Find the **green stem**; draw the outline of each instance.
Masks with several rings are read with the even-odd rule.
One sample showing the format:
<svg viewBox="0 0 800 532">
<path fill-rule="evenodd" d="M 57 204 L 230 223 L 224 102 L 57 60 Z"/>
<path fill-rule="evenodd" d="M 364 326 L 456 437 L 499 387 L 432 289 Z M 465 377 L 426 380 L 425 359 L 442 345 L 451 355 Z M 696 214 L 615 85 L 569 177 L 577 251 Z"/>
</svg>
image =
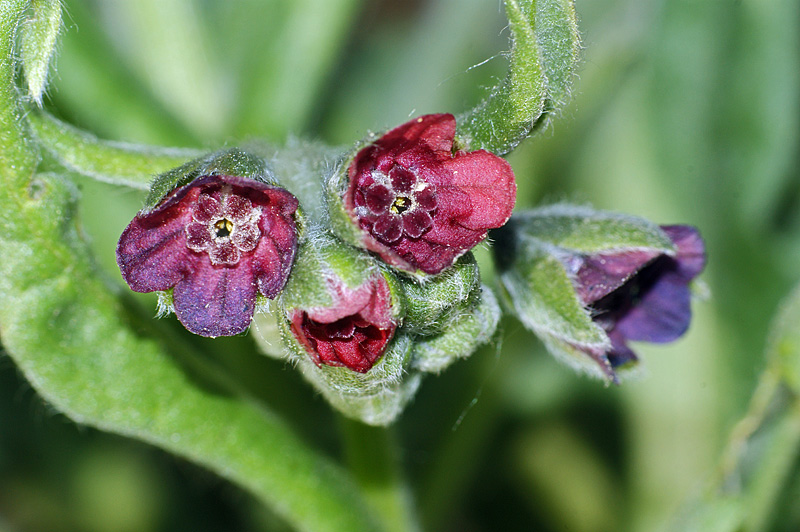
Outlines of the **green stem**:
<svg viewBox="0 0 800 532">
<path fill-rule="evenodd" d="M 353 476 L 361 488 L 367 500 L 381 520 L 387 532 L 418 532 L 420 529 L 409 491 L 401 472 L 396 441 L 392 430 L 369 426 L 340 416 L 340 424 L 345 451 L 345 459 Z"/>
<path fill-rule="evenodd" d="M 800 405 L 793 396 L 789 405 L 785 405 L 778 420 L 774 421 L 773 436 L 766 451 L 751 482 L 750 496 L 746 504 L 745 518 L 743 530 L 755 532 L 765 530 L 775 519 L 775 507 L 787 483 L 791 480 L 790 475 L 800 452 Z"/>
<path fill-rule="evenodd" d="M 716 485 L 720 485 L 724 479 L 734 473 L 738 466 L 742 455 L 748 442 L 754 433 L 763 425 L 769 409 L 780 389 L 780 376 L 769 366 L 761 375 L 753 395 L 746 415 L 737 423 L 733 429 L 720 463 Z"/>
<path fill-rule="evenodd" d="M 61 165 L 70 170 L 100 181 L 142 190 L 148 190 L 153 176 L 179 166 L 203 153 L 197 150 L 178 148 L 163 148 L 100 140 L 95 136 L 56 119 L 43 111 L 34 110 L 27 115 L 28 127 L 39 142 Z"/>
<path fill-rule="evenodd" d="M 14 82 L 15 70 L 14 60 L 16 56 L 15 39 L 28 3 L 24 0 L 1 0 L 0 5 L 0 174 L 4 188 L 20 190 L 25 190 L 32 170 L 36 163 L 36 158 L 25 139 L 20 106 L 18 90 Z"/>
</svg>

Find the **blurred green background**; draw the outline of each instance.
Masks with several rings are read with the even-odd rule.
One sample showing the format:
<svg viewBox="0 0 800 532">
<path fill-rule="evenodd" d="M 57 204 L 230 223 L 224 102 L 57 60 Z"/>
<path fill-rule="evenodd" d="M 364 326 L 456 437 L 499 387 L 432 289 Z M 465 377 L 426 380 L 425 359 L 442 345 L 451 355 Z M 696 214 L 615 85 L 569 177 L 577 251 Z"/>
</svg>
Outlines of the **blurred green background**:
<svg viewBox="0 0 800 532">
<path fill-rule="evenodd" d="M 701 228 L 710 258 L 690 333 L 670 346 L 636 346 L 645 363 L 642 377 L 609 389 L 559 366 L 516 320 L 505 319 L 503 344 L 491 345 L 437 377 L 428 378 L 396 428 L 423 524 L 429 531 L 652 531 L 664 526 L 713 473 L 733 424 L 743 415 L 761 369 L 769 323 L 780 301 L 800 277 L 800 3 L 788 0 L 576 0 L 584 48 L 571 102 L 539 136 L 525 142 L 509 157 L 520 185 L 517 209 L 564 200 L 640 215 L 661 223 L 691 223 Z M 281 142 L 294 135 L 347 145 L 367 134 L 429 112 L 460 112 L 474 105 L 504 73 L 508 34 L 500 0 L 66 0 L 62 35 L 46 106 L 56 115 L 103 138 L 151 144 L 216 148 L 253 137 Z M 142 444 L 77 426 L 41 402 L 7 357 L 0 357 L 0 531 L 99 532 L 285 530 L 285 525 L 238 488 L 194 466 Z M 339 453 L 335 416 L 290 367 L 258 355 L 249 337 L 218 340 L 228 370 L 290 420 L 296 430 L 327 453 Z M 82 192 L 81 224 L 109 278 L 123 286 L 114 261 L 115 240 L 143 202 L 143 193 L 75 177 Z M 786 502 L 774 530 L 800 530 L 800 510 Z M 800 478 L 796 464 L 786 501 L 800 500 Z M 137 295 L 147 316 L 155 304 L 151 295 Z M 486 250 L 482 249 L 483 275 L 491 280 Z"/>
</svg>

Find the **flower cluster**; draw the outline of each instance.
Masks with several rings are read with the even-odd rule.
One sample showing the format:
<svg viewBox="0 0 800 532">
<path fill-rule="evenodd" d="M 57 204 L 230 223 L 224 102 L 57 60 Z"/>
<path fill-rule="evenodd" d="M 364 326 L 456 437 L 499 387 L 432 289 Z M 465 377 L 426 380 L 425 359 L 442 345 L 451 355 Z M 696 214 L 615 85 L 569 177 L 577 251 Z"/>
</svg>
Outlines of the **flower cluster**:
<svg viewBox="0 0 800 532">
<path fill-rule="evenodd" d="M 171 295 L 173 311 L 189 331 L 210 337 L 237 334 L 249 328 L 259 294 L 272 299 L 282 291 L 292 267 L 298 245 L 297 222 L 298 199 L 284 189 L 254 178 L 210 173 L 170 190 L 154 208 L 141 211 L 123 233 L 116 252 L 122 276 L 133 290 L 140 292 L 161 291 Z M 451 114 L 422 116 L 384 134 L 352 156 L 345 170 L 349 185 L 339 199 L 362 237 L 359 243 L 393 267 L 410 272 L 439 273 L 449 268 L 459 257 L 487 237 L 487 231 L 507 222 L 514 204 L 516 189 L 513 172 L 506 161 L 486 151 L 454 151 L 455 119 Z M 377 277 L 354 288 L 334 276 L 327 281 L 333 300 L 318 308 L 295 308 L 288 317 L 293 335 L 316 364 L 346 367 L 359 373 L 368 372 L 385 351 L 399 322 L 393 315 L 388 285 Z M 230 167 L 230 151 L 219 157 Z"/>
<path fill-rule="evenodd" d="M 447 113 L 421 116 L 368 141 L 342 160 L 315 191 L 291 175 L 283 180 L 302 200 L 280 186 L 264 158 L 236 149 L 195 161 L 166 174 L 154 184 L 150 207 L 143 209 L 121 234 L 116 255 L 124 280 L 137 292 L 158 291 L 188 331 L 207 337 L 233 335 L 248 330 L 260 300 L 278 298 L 273 308 L 283 350 L 334 404 L 360 418 L 383 424 L 399 411 L 419 381 L 418 372 L 437 372 L 490 338 L 499 321 L 499 306 L 489 288 L 481 284 L 477 263 L 469 251 L 495 231 L 495 261 L 508 306 L 552 351 L 585 370 L 616 382 L 618 370 L 638 361 L 628 341 L 670 342 L 684 334 L 690 322 L 690 284 L 705 267 L 705 249 L 696 229 L 686 226 L 656 226 L 643 220 L 572 206 L 555 206 L 510 216 L 516 199 L 515 177 L 507 161 L 485 150 L 468 151 L 459 143 L 455 118 Z"/>
</svg>

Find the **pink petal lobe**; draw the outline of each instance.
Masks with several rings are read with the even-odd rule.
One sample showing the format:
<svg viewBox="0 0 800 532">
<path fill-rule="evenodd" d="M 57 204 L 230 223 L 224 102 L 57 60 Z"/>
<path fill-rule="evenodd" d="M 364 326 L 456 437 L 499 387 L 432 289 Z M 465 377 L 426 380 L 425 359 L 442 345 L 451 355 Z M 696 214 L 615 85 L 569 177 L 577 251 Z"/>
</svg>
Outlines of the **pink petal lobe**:
<svg viewBox="0 0 800 532">
<path fill-rule="evenodd" d="M 253 205 L 248 199 L 238 195 L 230 194 L 225 199 L 223 214 L 225 218 L 235 223 L 242 223 L 248 221 L 252 215 Z"/>
<path fill-rule="evenodd" d="M 502 226 L 508 219 L 514 206 L 516 197 L 516 186 L 513 170 L 505 160 L 484 150 L 479 150 L 474 152 L 458 154 L 444 165 L 452 174 L 452 184 L 468 194 L 474 207 L 472 213 L 467 218 L 460 220 L 461 224 L 471 229 L 484 230 Z"/>
<path fill-rule="evenodd" d="M 162 206 L 148 213 L 137 215 L 122 233 L 116 250 L 117 260 L 122 275 L 132 290 L 139 292 L 148 292 L 169 289 L 185 275 L 193 266 L 192 252 L 187 248 L 185 226 L 191 219 L 191 213 L 187 205 L 196 197 L 196 191 L 194 193 L 184 194 L 174 196 Z"/>
<path fill-rule="evenodd" d="M 223 211 L 222 206 L 218 200 L 207 194 L 200 194 L 194 207 L 193 212 L 194 219 L 198 222 L 207 224 L 220 218 L 223 216 Z"/>
<path fill-rule="evenodd" d="M 433 219 L 427 211 L 419 209 L 414 210 L 414 211 L 406 213 L 403 217 L 403 230 L 405 234 L 412 238 L 418 238 L 433 226 Z"/>
<path fill-rule="evenodd" d="M 377 219 L 373 226 L 373 232 L 377 238 L 387 243 L 395 242 L 400 239 L 403 233 L 403 224 L 400 216 L 391 214 L 385 214 Z"/>
<path fill-rule="evenodd" d="M 256 224 L 244 224 L 237 227 L 231 235 L 231 242 L 241 251 L 246 252 L 251 251 L 256 248 L 261 234 Z"/>
<path fill-rule="evenodd" d="M 195 222 L 191 222 L 186 226 L 187 246 L 194 251 L 203 251 L 212 244 L 212 238 L 208 229 L 208 225 Z"/>
<path fill-rule="evenodd" d="M 375 184 L 369 187 L 368 187 L 364 195 L 366 205 L 373 214 L 380 214 L 387 211 L 394 199 L 394 195 L 386 186 L 379 184 Z"/>
</svg>

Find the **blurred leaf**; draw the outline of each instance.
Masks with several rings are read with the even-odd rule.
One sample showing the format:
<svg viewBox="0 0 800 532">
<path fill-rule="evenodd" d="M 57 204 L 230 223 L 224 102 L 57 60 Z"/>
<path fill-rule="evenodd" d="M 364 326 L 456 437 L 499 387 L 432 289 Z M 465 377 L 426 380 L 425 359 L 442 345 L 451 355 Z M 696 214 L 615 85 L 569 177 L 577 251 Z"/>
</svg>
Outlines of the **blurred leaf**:
<svg viewBox="0 0 800 532">
<path fill-rule="evenodd" d="M 249 33 L 250 39 L 241 51 L 248 62 L 243 65 L 236 130 L 239 136 L 255 135 L 266 136 L 274 140 L 283 140 L 291 133 L 299 133 L 311 117 L 324 82 L 333 69 L 361 2 L 357 0 L 296 0 L 276 5 L 273 1 L 260 6 L 251 1 L 237 2 L 235 21 L 245 16 L 260 24 L 260 19 L 253 14 L 263 13 L 265 18 L 271 19 L 267 24 L 270 32 L 262 30 Z M 239 27 L 233 27 L 231 31 L 240 31 Z"/>
<path fill-rule="evenodd" d="M 722 462 L 719 476 L 704 494 L 688 504 L 672 530 L 708 530 L 754 532 L 793 525 L 782 520 L 781 515 L 775 512 L 784 491 L 793 488 L 791 475 L 800 455 L 800 391 L 798 387 L 800 364 L 800 288 L 796 288 L 789 296 L 773 321 L 773 328 L 767 352 L 767 366 L 753 395 L 749 410 L 734 429 Z"/>
<path fill-rule="evenodd" d="M 786 299 L 773 323 L 768 354 L 770 366 L 774 368 L 783 380 L 792 390 L 794 394 L 800 397 L 800 284 Z"/>
<path fill-rule="evenodd" d="M 202 138 L 219 138 L 221 132 L 228 132 L 232 105 L 229 81 L 219 73 L 217 62 L 225 59 L 217 57 L 215 42 L 224 36 L 203 25 L 200 15 L 200 2 L 192 0 L 141 0 L 134 2 L 102 2 L 99 6 L 114 31 L 111 37 L 117 49 L 160 102 L 190 130 L 201 134 Z"/>
<path fill-rule="evenodd" d="M 130 68 L 117 52 L 108 35 L 104 31 L 94 3 L 83 0 L 68 0 L 65 17 L 66 29 L 61 36 L 58 75 L 53 79 L 51 94 L 61 116 L 106 138 L 133 140 L 140 142 L 168 145 L 198 145 L 198 134 L 190 130 L 150 92 L 145 82 L 134 75 Z"/>
<path fill-rule="evenodd" d="M 737 221 L 750 231 L 764 231 L 780 206 L 792 178 L 800 136 L 800 48 L 800 3 L 793 0 L 776 0 L 769 2 L 758 0 L 742 0 L 735 5 L 732 29 L 718 90 L 723 106 L 718 112 L 725 133 L 724 148 L 720 153 L 726 178 L 736 192 L 734 199 L 737 205 Z"/>
<path fill-rule="evenodd" d="M 56 45 L 56 40 L 61 27 L 61 5 L 60 0 L 31 0 L 30 5 L 30 15 L 23 25 L 21 33 L 21 57 L 29 95 L 37 104 L 41 105 L 43 92 L 47 81 L 50 64 Z"/>
</svg>

